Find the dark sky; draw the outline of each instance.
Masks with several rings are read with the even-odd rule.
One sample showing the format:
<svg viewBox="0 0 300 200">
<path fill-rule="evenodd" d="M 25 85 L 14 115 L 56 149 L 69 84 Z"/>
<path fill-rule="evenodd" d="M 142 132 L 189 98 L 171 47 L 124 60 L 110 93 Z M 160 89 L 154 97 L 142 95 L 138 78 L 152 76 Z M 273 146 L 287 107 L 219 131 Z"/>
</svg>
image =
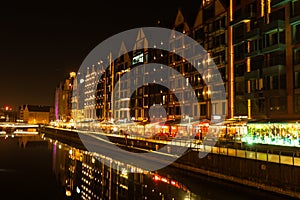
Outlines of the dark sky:
<svg viewBox="0 0 300 200">
<path fill-rule="evenodd" d="M 169 28 L 170 25 L 174 23 L 178 7 L 181 7 L 185 13 L 194 13 L 198 10 L 201 0 L 166 0 L 136 1 L 115 1 L 111 0 L 87 1 L 43 1 L 38 2 L 22 1 L 10 1 L 10 3 L 0 4 L 0 102 L 0 106 L 8 104 L 15 107 L 24 104 L 47 105 L 54 105 L 54 96 L 55 88 L 61 80 L 68 77 L 69 72 L 78 70 L 86 55 L 103 40 L 120 32 L 134 28 L 149 26 L 157 26 L 156 22 L 160 18 L 161 26 Z"/>
</svg>

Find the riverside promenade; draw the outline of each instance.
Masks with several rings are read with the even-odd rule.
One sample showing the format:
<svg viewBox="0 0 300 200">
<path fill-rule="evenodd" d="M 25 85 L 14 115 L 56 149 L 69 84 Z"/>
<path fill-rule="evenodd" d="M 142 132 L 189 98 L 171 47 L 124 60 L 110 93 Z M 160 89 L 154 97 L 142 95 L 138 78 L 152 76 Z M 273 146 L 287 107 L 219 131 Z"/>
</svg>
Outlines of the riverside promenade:
<svg viewBox="0 0 300 200">
<path fill-rule="evenodd" d="M 179 140 L 166 141 L 134 137 L 129 136 L 125 141 L 125 136 L 113 134 L 106 134 L 101 136 L 103 138 L 108 138 L 110 142 L 126 150 L 136 152 L 154 152 L 159 149 L 168 144 L 165 154 L 166 158 L 169 156 L 177 156 L 176 151 L 180 146 L 184 147 L 188 146 L 188 149 L 183 156 L 178 156 L 177 160 L 171 164 L 171 166 L 184 170 L 191 174 L 201 174 L 218 179 L 248 186 L 285 195 L 291 198 L 300 198 L 300 167 L 299 148 L 260 145 L 232 144 L 218 143 L 214 146 L 204 145 L 198 141 L 194 140 L 189 141 Z M 100 136 L 96 133 L 78 132 L 74 130 L 58 129 L 49 127 L 45 127 L 40 131 L 47 137 L 77 146 L 79 148 L 86 149 L 78 134 L 84 134 L 89 137 L 95 135 Z M 157 160 L 157 162 L 165 162 L 162 160 Z M 202 156 L 204 153 L 206 156 Z"/>
</svg>

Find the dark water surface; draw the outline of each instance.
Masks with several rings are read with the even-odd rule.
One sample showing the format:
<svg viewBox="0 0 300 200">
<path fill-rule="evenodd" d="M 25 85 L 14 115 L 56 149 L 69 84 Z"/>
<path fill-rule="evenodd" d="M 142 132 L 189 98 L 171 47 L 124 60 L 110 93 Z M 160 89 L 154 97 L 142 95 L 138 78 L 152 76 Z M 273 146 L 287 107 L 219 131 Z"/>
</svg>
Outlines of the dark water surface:
<svg viewBox="0 0 300 200">
<path fill-rule="evenodd" d="M 154 200 L 159 199 L 177 199 L 182 200 L 197 199 L 201 200 L 212 199 L 228 199 L 232 200 L 269 199 L 277 200 L 282 199 L 291 199 L 277 194 L 273 194 L 242 186 L 232 184 L 227 182 L 185 172 L 171 167 L 167 167 L 156 172 L 149 172 L 111 160 L 102 155 L 95 154 L 77 149 L 48 138 L 43 138 L 39 136 L 9 137 L 0 137 L 0 154 L 1 158 L 0 167 L 0 185 L 1 199 L 49 199 L 53 200 L 62 199 L 146 199 Z"/>
</svg>

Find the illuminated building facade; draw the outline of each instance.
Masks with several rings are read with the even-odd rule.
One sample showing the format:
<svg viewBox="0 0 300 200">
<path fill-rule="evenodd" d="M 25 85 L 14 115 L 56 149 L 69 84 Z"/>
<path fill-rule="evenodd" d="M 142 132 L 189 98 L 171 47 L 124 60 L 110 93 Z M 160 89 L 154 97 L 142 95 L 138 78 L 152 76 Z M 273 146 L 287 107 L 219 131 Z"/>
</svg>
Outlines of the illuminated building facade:
<svg viewBox="0 0 300 200">
<path fill-rule="evenodd" d="M 19 120 L 26 123 L 33 124 L 50 124 L 48 123 L 52 120 L 54 120 L 54 108 L 50 106 L 44 106 L 34 105 L 30 105 L 26 104 L 19 107 Z"/>
<path fill-rule="evenodd" d="M 87 73 L 86 71 L 84 86 L 85 86 L 84 93 L 84 117 L 86 120 L 95 119 L 96 115 L 96 111 L 95 107 L 96 107 L 95 97 L 95 93 L 94 88 L 96 83 L 97 85 L 98 74 L 95 70 L 95 66 L 93 64 L 91 67 L 87 67 Z"/>
<path fill-rule="evenodd" d="M 85 85 L 84 79 L 82 74 L 79 72 L 78 72 L 75 79 L 74 80 L 73 84 L 72 99 L 71 101 L 72 105 L 72 117 L 77 121 L 83 121 L 84 119 L 84 105 L 85 95 L 80 95 L 78 94 L 82 91 L 84 91 Z"/>
<path fill-rule="evenodd" d="M 114 108 L 113 110 L 115 119 L 123 120 L 124 121 L 128 121 L 130 120 L 130 116 L 129 109 L 127 105 L 129 105 L 130 98 L 128 98 L 129 92 L 130 83 L 130 79 L 125 79 L 123 78 L 119 83 L 117 88 L 115 88 Z M 131 61 L 125 45 L 126 44 L 122 43 L 121 46 L 118 57 L 114 63 L 114 81 L 115 83 L 119 81 L 123 74 L 129 71 L 130 69 L 130 65 Z"/>
<path fill-rule="evenodd" d="M 226 91 L 230 86 L 227 74 L 230 72 L 228 62 L 227 38 L 228 10 L 228 6 L 225 1 L 203 1 L 194 19 L 192 20 L 186 20 L 181 10 L 179 9 L 173 28 L 178 31 L 191 37 L 195 40 L 208 52 L 208 58 L 203 58 L 203 55 L 193 55 L 193 47 L 188 44 L 186 44 L 183 37 L 173 35 L 170 40 L 171 50 L 175 53 L 169 54 L 169 66 L 174 68 L 186 77 L 186 81 L 191 84 L 198 100 L 198 104 L 193 105 L 187 102 L 186 101 L 184 110 L 189 110 L 187 111 L 193 115 L 189 117 L 204 119 L 211 119 L 211 116 L 220 115 L 223 117 L 230 117 L 231 113 L 227 113 L 227 106 L 226 100 L 219 102 L 211 99 L 212 95 L 218 96 L 219 87 L 225 87 Z M 210 66 L 213 61 L 216 66 L 224 83 L 213 84 L 216 75 L 211 71 Z M 177 83 L 177 87 L 181 87 L 183 96 L 184 86 L 187 83 Z M 189 63 L 184 59 L 181 58 L 192 58 L 193 63 Z M 201 70 L 202 74 L 196 72 L 193 66 L 194 66 Z M 178 115 L 178 108 L 175 108 L 175 114 Z M 230 96 L 228 93 L 227 97 L 229 102 Z"/>
<path fill-rule="evenodd" d="M 105 58 L 101 58 L 98 62 L 98 66 L 97 66 L 100 71 L 98 72 L 101 74 L 99 80 L 95 83 L 97 83 L 96 90 L 96 99 L 95 97 L 96 103 L 96 115 L 98 119 L 103 120 L 109 120 L 113 118 L 113 109 L 112 111 L 113 106 L 113 102 L 111 102 L 113 84 L 114 74 L 112 73 L 114 64 L 111 60 L 111 55 L 109 55 Z"/>
<path fill-rule="evenodd" d="M 185 16 L 183 11 L 179 8 L 174 24 L 172 28 L 193 38 L 208 52 L 208 59 L 193 57 L 193 63 L 189 63 L 184 60 L 192 54 L 192 47 L 185 43 L 182 36 L 170 35 L 170 53 L 155 51 L 148 46 L 147 37 L 142 30 L 138 33 L 134 50 L 128 53 L 127 61 L 115 61 L 98 85 L 98 91 L 102 91 L 101 109 L 97 109 L 97 117 L 104 119 L 118 118 L 116 119 L 128 118 L 128 115 L 123 104 L 122 95 L 127 96 L 126 89 L 133 85 L 129 81 L 121 85 L 116 103 L 111 99 L 112 89 L 121 74 L 139 65 L 145 79 L 152 73 L 159 73 L 159 71 L 151 72 L 140 65 L 153 62 L 165 64 L 181 73 L 192 86 L 198 99 L 198 105 L 192 105 L 187 101 L 182 111 L 172 91 L 162 87 L 153 87 L 149 84 L 137 89 L 130 97 L 130 118 L 139 121 L 147 121 L 152 117 L 149 112 L 152 105 L 159 104 L 166 110 L 166 119 L 177 119 L 185 116 L 185 113 L 192 113 L 189 117 L 201 119 L 209 119 L 217 113 L 228 119 L 239 116 L 250 119 L 286 118 L 298 118 L 300 110 L 300 25 L 300 1 L 264 0 L 250 0 L 246 1 L 236 0 L 225 1 L 221 0 L 204 0 L 194 17 L 191 11 Z M 209 69 L 209 63 L 213 61 L 217 67 L 223 80 L 223 85 L 214 85 L 208 84 L 215 79 Z M 211 95 L 222 86 L 226 91 L 226 101 L 217 104 L 211 100 Z M 184 89 L 185 82 L 175 82 L 170 84 L 177 89 L 176 96 L 184 95 Z M 196 73 L 192 66 L 196 66 L 203 70 L 203 74 Z M 126 67 L 119 69 L 126 62 Z"/>
<path fill-rule="evenodd" d="M 249 118 L 295 118 L 299 117 L 299 90 L 299 56 L 300 12 L 300 1 L 268 0 L 256 0 L 248 1 L 232 0 L 232 20 L 230 24 L 233 30 L 233 35 L 235 82 L 235 115 L 248 115 Z"/>
<path fill-rule="evenodd" d="M 76 74 L 75 72 L 71 72 L 69 78 L 67 78 L 63 81 L 60 82 L 56 89 L 55 96 L 55 116 L 56 120 L 60 120 L 66 122 L 70 121 L 72 118 L 72 99 L 73 85 Z"/>
<path fill-rule="evenodd" d="M 227 87 L 227 56 L 228 52 L 226 48 L 227 37 L 226 33 L 228 8 L 223 3 L 211 1 L 212 2 L 203 2 L 197 14 L 195 12 L 196 21 L 192 24 L 195 19 L 186 21 L 180 9 L 178 10 L 173 29 L 191 37 L 196 37 L 197 40 L 204 48 L 209 49 L 209 58 L 205 64 L 202 58 L 192 58 L 192 47 L 185 43 L 183 36 L 170 35 L 170 47 L 173 52 L 167 52 L 149 47 L 147 37 L 141 28 L 138 33 L 132 52 L 128 52 L 113 62 L 99 81 L 97 89 L 97 117 L 105 120 L 116 119 L 122 120 L 125 119 L 139 121 L 148 121 L 155 118 L 163 118 L 164 120 L 179 119 L 183 117 L 198 119 L 210 119 L 211 115 L 216 114 L 216 110 L 219 111 L 218 115 L 226 116 L 227 105 L 225 100 L 221 105 L 211 101 L 210 96 L 214 88 L 208 88 L 205 84 L 205 80 L 214 80 L 208 68 L 209 62 L 214 61 L 218 68 L 225 83 L 223 86 Z M 154 74 L 160 74 L 160 70 L 166 65 L 174 69 L 184 76 L 184 81 L 178 81 L 174 74 L 171 79 L 165 77 L 160 80 L 173 88 L 176 88 L 176 94 L 171 90 L 158 84 L 150 83 L 136 89 L 132 94 L 128 94 L 128 88 L 132 87 L 140 82 L 148 83 L 147 78 Z M 140 75 L 134 80 L 122 80 L 118 89 L 113 89 L 122 74 L 137 66 L 139 66 L 139 71 L 135 71 Z M 186 83 L 190 83 L 195 91 L 198 100 L 198 104 L 193 104 L 189 102 L 189 96 L 184 92 Z M 203 64 L 204 74 L 201 75 L 191 66 L 196 64 Z M 163 64 L 156 69 L 152 69 L 142 64 L 158 63 Z M 153 106 L 157 106 L 163 108 L 167 114 L 163 116 L 161 112 L 156 112 Z M 183 97 L 185 106 L 181 109 L 177 98 L 178 96 Z M 187 63 L 184 58 L 191 58 L 195 63 Z M 115 94 L 112 93 L 117 91 L 117 98 L 111 99 Z M 210 14 L 208 18 L 203 19 L 207 12 Z M 124 106 L 130 101 L 129 106 Z M 121 49 L 125 49 L 123 43 Z M 186 116 L 188 112 L 192 116 Z M 213 87 L 218 87 L 218 85 L 213 85 Z M 191 30 L 188 26 L 192 26 Z M 128 108 L 130 110 L 128 115 Z"/>
</svg>

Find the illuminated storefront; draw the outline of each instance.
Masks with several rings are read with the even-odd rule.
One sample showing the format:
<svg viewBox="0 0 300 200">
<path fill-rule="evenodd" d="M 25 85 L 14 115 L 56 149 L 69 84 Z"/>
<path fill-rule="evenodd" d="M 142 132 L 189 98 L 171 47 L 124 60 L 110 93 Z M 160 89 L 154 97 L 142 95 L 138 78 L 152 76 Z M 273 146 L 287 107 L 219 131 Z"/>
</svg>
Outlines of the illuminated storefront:
<svg viewBox="0 0 300 200">
<path fill-rule="evenodd" d="M 291 146 L 299 146 L 299 127 L 298 122 L 267 122 L 265 123 L 248 123 L 247 126 L 247 133 L 242 139 L 243 142 L 252 143 L 257 143 L 274 145 Z"/>
</svg>

